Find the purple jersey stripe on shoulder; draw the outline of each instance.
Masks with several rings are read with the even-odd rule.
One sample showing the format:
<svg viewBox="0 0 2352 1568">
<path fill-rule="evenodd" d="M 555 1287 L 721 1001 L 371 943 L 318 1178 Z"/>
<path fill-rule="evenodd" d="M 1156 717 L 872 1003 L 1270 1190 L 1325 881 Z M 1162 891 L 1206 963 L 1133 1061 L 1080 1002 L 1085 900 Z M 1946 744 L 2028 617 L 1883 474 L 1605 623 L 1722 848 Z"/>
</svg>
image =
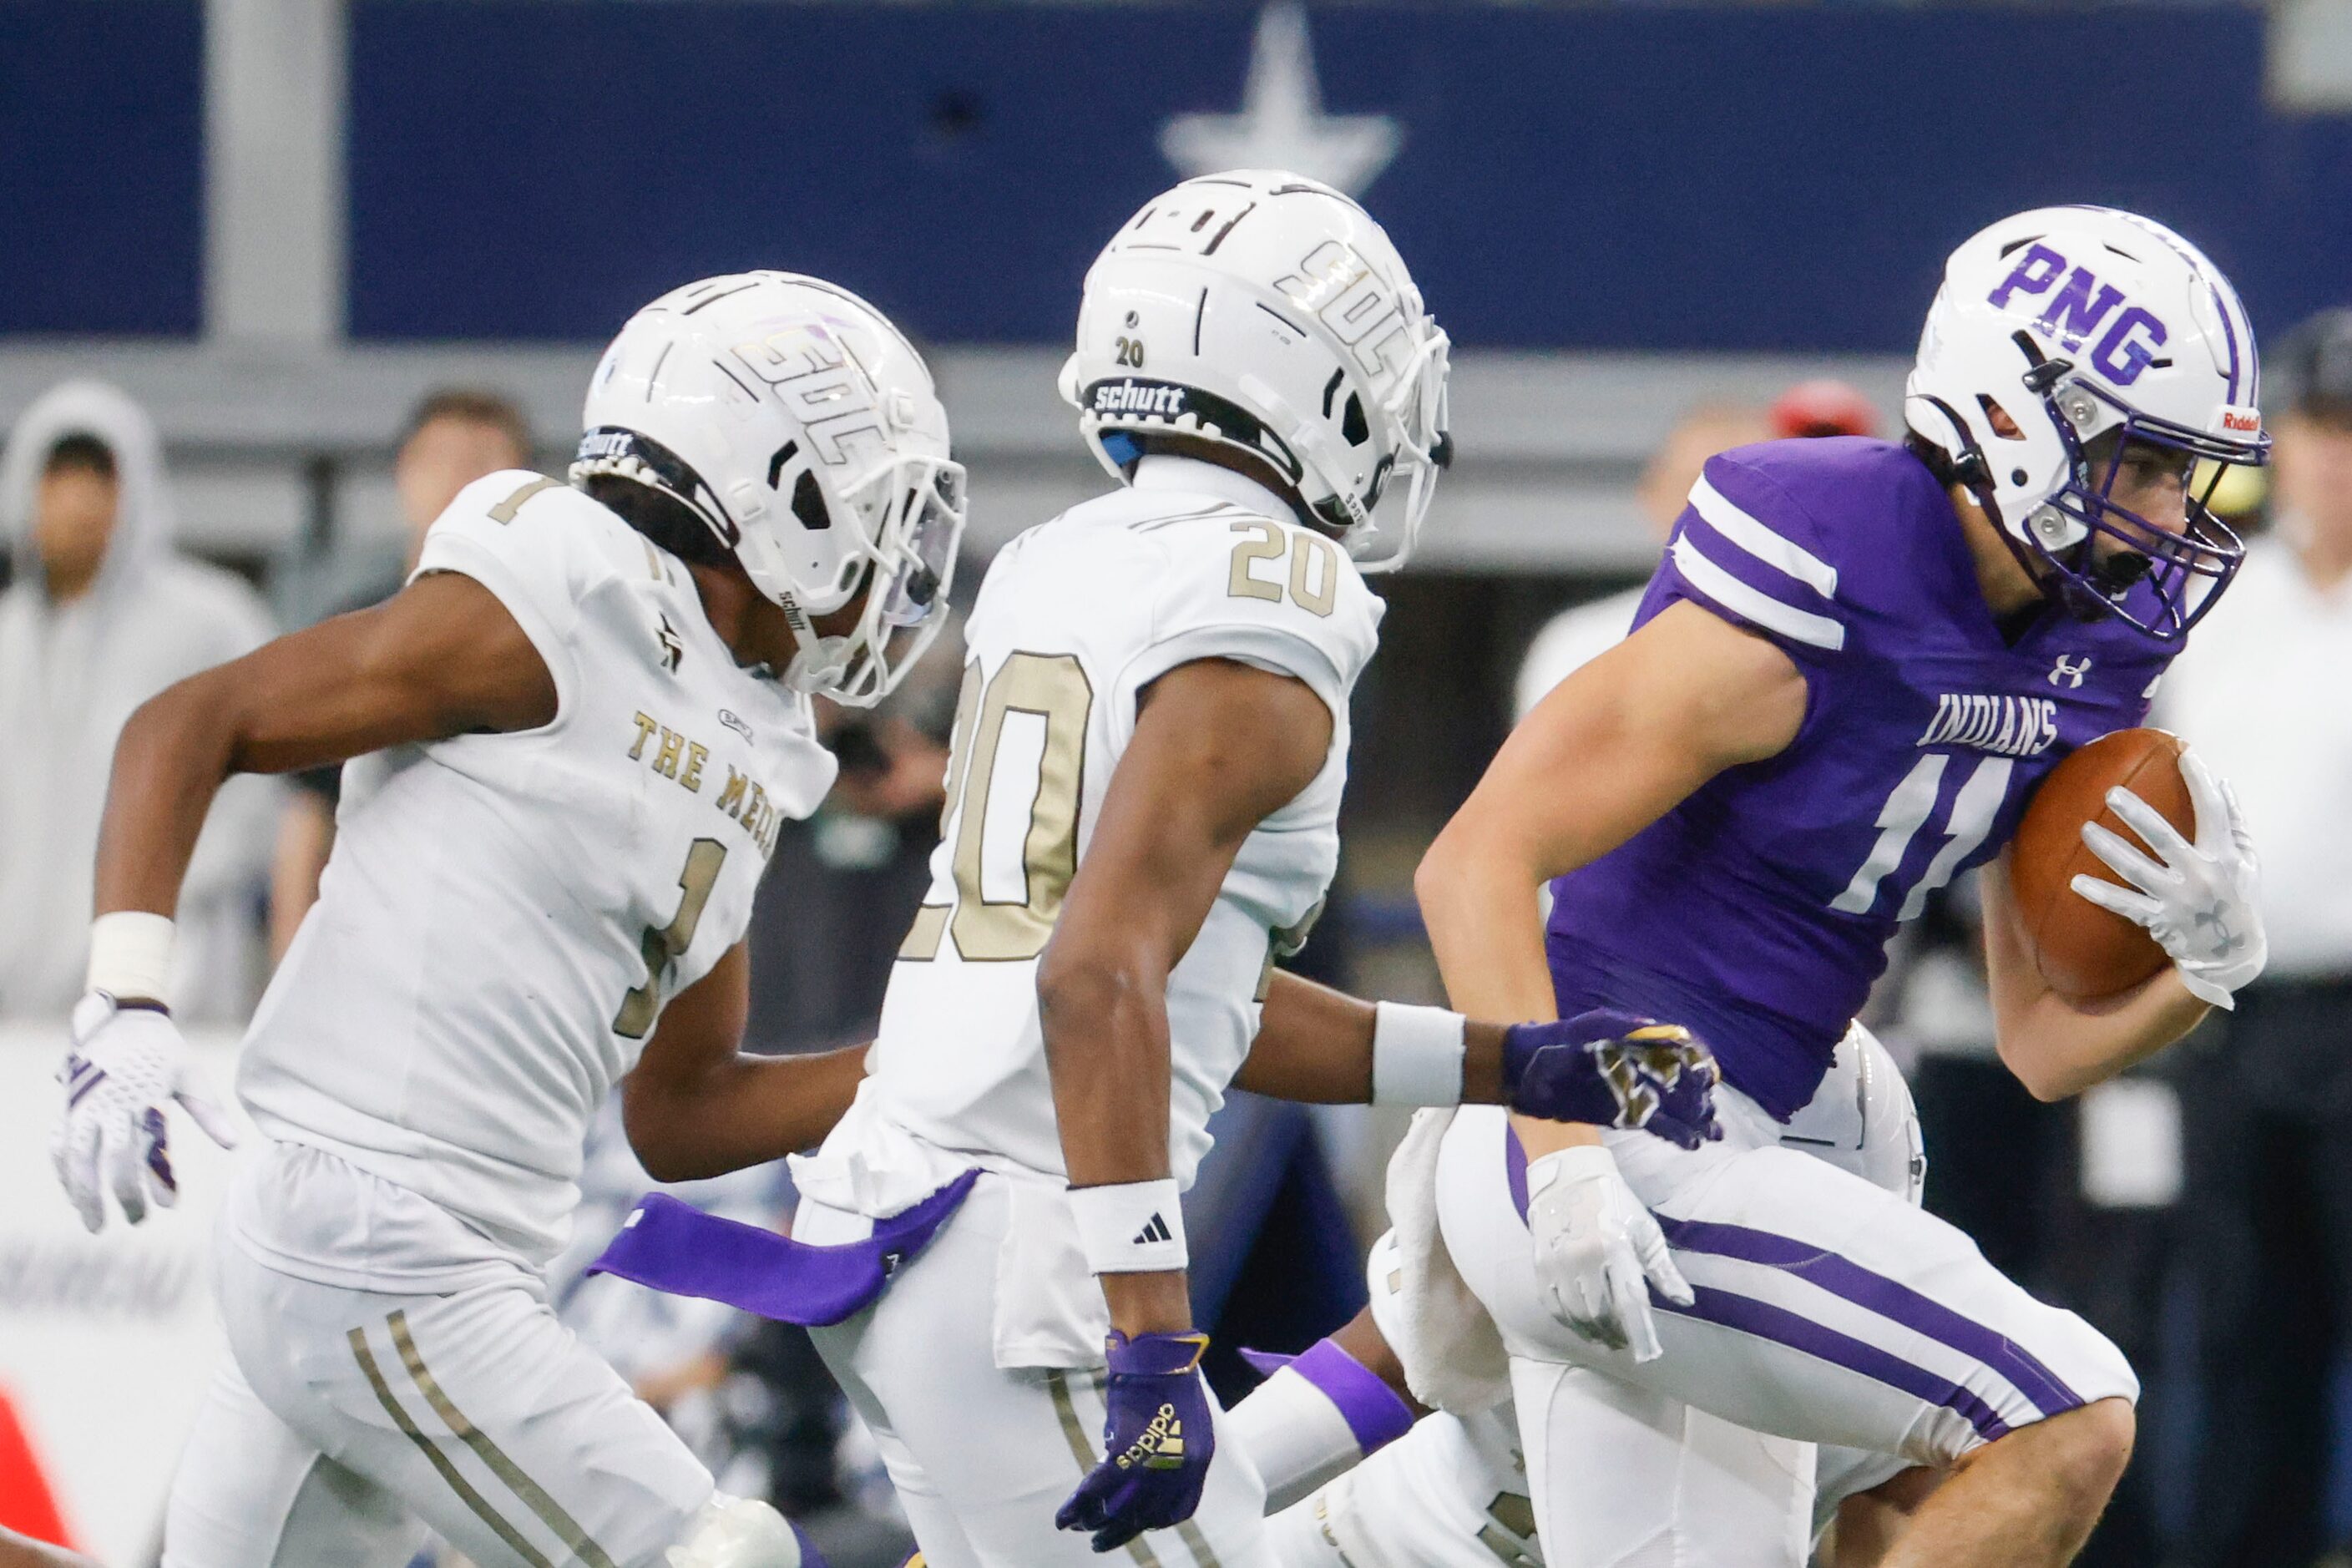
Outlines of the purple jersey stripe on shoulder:
<svg viewBox="0 0 2352 1568">
<path fill-rule="evenodd" d="M 1695 1286 L 1695 1300 L 1689 1307 L 1678 1307 L 1652 1291 L 1652 1304 L 1661 1312 L 1706 1321 L 1775 1342 L 1959 1414 L 1989 1442 L 2006 1435 L 2011 1428 L 1999 1413 L 1972 1392 L 1881 1348 L 1846 1335 L 1771 1303 L 1707 1286 Z"/>
<path fill-rule="evenodd" d="M 1843 647 L 1846 628 L 1836 618 L 1790 605 L 1782 595 L 1810 591 L 1773 583 L 1769 588 L 1758 581 L 1774 576 L 1776 569 L 1716 545 L 1723 560 L 1698 546 L 1696 529 L 1686 524 L 1667 552 L 1666 564 L 1692 591 L 1745 620 L 1795 642 L 1832 652 Z"/>
<path fill-rule="evenodd" d="M 1660 1214 L 1657 1218 L 1671 1246 L 1676 1249 L 1733 1258 L 1775 1268 L 1922 1334 L 1984 1364 L 2013 1384 L 2045 1416 L 2080 1407 L 2085 1402 L 2021 1345 L 1898 1282 L 1865 1268 L 1841 1255 L 1795 1238 L 1729 1224 L 1677 1219 Z"/>
<path fill-rule="evenodd" d="M 1717 535 L 1741 552 L 1827 599 L 1835 597 L 1839 574 L 1832 564 L 1766 523 L 1752 511 L 1726 496 L 1704 474 L 1696 481 L 1688 498 L 1689 508 Z"/>
</svg>

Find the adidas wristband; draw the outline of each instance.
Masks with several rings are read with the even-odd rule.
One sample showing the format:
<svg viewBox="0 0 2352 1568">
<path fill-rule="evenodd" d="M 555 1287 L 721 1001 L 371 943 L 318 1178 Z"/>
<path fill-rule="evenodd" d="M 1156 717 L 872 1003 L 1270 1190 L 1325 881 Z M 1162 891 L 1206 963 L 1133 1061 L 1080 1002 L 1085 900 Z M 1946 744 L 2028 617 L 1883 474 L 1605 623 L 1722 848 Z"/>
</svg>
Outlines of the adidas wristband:
<svg viewBox="0 0 2352 1568">
<path fill-rule="evenodd" d="M 1151 1181 L 1067 1189 L 1081 1247 L 1091 1272 L 1097 1274 L 1170 1271 L 1186 1268 L 1189 1259 L 1177 1182 L 1170 1177 Z"/>
<path fill-rule="evenodd" d="M 1452 1107 L 1461 1102 L 1466 1049 L 1465 1016 L 1440 1008 L 1377 1002 L 1372 1043 L 1371 1104 L 1419 1107 Z"/>
<path fill-rule="evenodd" d="M 98 916 L 91 927 L 86 987 L 121 1000 L 144 1000 L 168 1006 L 175 926 L 169 917 L 144 911 L 116 911 Z"/>
</svg>

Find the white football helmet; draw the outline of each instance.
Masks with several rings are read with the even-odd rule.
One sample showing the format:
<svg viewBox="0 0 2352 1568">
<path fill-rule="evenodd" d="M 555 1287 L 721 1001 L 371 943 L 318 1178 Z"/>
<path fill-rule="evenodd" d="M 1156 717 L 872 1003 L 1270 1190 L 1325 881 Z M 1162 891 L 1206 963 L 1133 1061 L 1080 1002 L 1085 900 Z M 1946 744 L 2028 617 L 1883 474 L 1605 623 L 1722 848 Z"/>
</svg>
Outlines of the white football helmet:
<svg viewBox="0 0 2352 1568">
<path fill-rule="evenodd" d="M 1452 461 L 1447 423 L 1448 340 L 1425 310 L 1420 292 L 1384 230 L 1355 202 L 1325 184 L 1286 172 L 1239 171 L 1190 179 L 1151 201 L 1119 230 L 1087 273 L 1075 350 L 1061 374 L 1062 395 L 1081 411 L 1081 431 L 1108 470 L 1126 480 L 1150 437 L 1180 435 L 1244 451 L 1272 468 L 1307 513 L 1338 530 L 1365 571 L 1393 569 L 1410 554 L 1441 470 Z M 1380 501 L 1402 481 L 1403 496 L 1381 514 Z"/>
<path fill-rule="evenodd" d="M 2269 446 L 2258 411 L 2259 376 L 2253 332 L 2233 288 L 2210 260 L 2167 227 L 2127 213 L 2094 206 L 2061 206 L 2020 213 L 1975 235 L 1950 256 L 1906 392 L 1909 429 L 1944 451 L 2029 569 L 2080 614 L 2112 613 L 2161 641 L 2178 641 L 2211 605 L 2237 570 L 2243 546 L 2204 504 L 2228 466 L 2265 463 Z M 2159 447 L 2202 465 L 2189 496 L 2188 532 L 2173 533 L 2113 502 L 2110 493 L 2126 446 Z M 2102 534 L 2125 546 L 2102 561 L 2092 544 Z M 2085 450 L 2113 431 L 2099 463 Z M 1996 408 L 2016 426 L 2012 435 L 1995 427 Z"/>
<path fill-rule="evenodd" d="M 848 290 L 802 274 L 758 271 L 711 278 L 669 292 L 635 313 L 607 350 L 591 383 L 572 482 L 609 474 L 643 483 L 685 504 L 731 552 L 760 593 L 786 611 L 801 647 L 782 678 L 793 688 L 861 708 L 877 702 L 896 685 L 941 626 L 965 517 L 964 468 L 950 458 L 948 420 L 922 357 L 884 315 Z M 840 610 L 866 592 L 856 627 L 845 637 L 819 637 L 810 618 Z"/>
</svg>

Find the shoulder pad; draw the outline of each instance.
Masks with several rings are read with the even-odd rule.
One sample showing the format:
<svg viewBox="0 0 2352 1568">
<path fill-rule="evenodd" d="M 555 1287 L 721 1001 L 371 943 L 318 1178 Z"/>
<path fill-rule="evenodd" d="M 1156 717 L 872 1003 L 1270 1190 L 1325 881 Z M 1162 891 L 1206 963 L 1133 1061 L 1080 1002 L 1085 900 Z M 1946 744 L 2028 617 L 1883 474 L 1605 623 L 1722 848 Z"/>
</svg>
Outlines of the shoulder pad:
<svg viewBox="0 0 2352 1568">
<path fill-rule="evenodd" d="M 1339 544 L 1294 521 L 1264 517 L 1237 506 L 1222 505 L 1127 525 L 1154 547 L 1160 581 L 1152 602 L 1147 646 L 1138 661 L 1136 685 L 1180 663 L 1202 658 L 1231 658 L 1291 675 L 1311 686 L 1341 716 L 1352 688 L 1376 648 L 1382 605 Z"/>
<path fill-rule="evenodd" d="M 1661 572 L 1679 593 L 1768 636 L 1793 652 L 1815 658 L 1842 650 L 1847 638 L 1841 584 L 1858 539 L 1885 535 L 1914 499 L 1902 493 L 1906 487 L 1934 484 L 1925 468 L 1899 447 L 1860 437 L 1782 440 L 1734 449 L 1709 459 L 1677 524 Z"/>
<path fill-rule="evenodd" d="M 586 596 L 624 569 L 619 547 L 638 537 L 615 514 L 562 481 L 520 469 L 490 475 L 463 489 L 429 529 L 413 577 L 448 571 L 474 578 L 499 598 L 546 658 L 561 692 L 568 692 L 569 642 Z"/>
</svg>

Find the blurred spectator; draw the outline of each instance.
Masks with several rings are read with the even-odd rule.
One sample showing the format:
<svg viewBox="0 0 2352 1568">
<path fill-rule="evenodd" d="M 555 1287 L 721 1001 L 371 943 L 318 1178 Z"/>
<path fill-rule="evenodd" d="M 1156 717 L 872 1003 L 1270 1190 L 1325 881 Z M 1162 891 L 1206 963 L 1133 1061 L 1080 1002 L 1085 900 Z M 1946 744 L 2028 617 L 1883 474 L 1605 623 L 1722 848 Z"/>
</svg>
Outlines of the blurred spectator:
<svg viewBox="0 0 2352 1568">
<path fill-rule="evenodd" d="M 1781 395 L 1768 413 L 1775 438 L 1804 438 L 1843 436 L 1878 437 L 1880 429 L 1879 411 L 1859 389 L 1835 378 L 1817 378 L 1797 383 Z"/>
<path fill-rule="evenodd" d="M 401 574 L 373 584 L 332 612 L 344 614 L 380 602 L 397 590 L 418 557 L 426 531 L 465 486 L 493 472 L 530 467 L 533 449 L 530 428 L 517 406 L 500 395 L 475 389 L 453 388 L 432 392 L 413 411 L 397 447 L 393 474 L 409 538 Z M 280 957 L 318 895 L 319 879 L 331 847 L 341 771 L 327 767 L 293 775 L 294 794 L 280 823 L 271 877 L 270 925 L 272 960 Z"/>
<path fill-rule="evenodd" d="M 73 381 L 47 393 L 17 422 L 0 458 L 0 536 L 8 542 L 14 580 L 0 596 L 0 732 L 7 735 L 11 756 L 0 780 L 0 1013 L 65 1017 L 83 990 L 95 847 L 115 742 L 129 715 L 148 698 L 187 675 L 248 652 L 272 633 L 259 596 L 231 574 L 183 558 L 173 547 L 175 521 L 157 434 L 144 413 L 112 386 Z M 278 792 L 272 780 L 233 780 L 215 802 L 178 908 L 178 994 L 184 1016 L 241 1016 L 251 999 L 259 894 Z"/>
<path fill-rule="evenodd" d="M 2273 353 L 2273 536 L 2255 541 L 2225 602 L 2199 627 L 2165 686 L 2159 711 L 2239 792 L 2261 851 L 2270 966 L 2231 1014 L 2190 1038 L 2180 1061 L 2187 1169 L 2186 1261 L 2198 1287 L 2199 1365 L 2206 1425 L 2185 1562 L 2193 1568 L 2306 1568 L 2326 1546 L 2323 1489 L 2331 1455 L 2330 1377 L 2352 1324 L 2352 1164 L 2341 1146 L 2352 1096 L 2352 843 L 2342 805 L 2352 794 L 2352 309 L 2308 321 Z"/>
<path fill-rule="evenodd" d="M 1689 411 L 1666 437 L 1636 482 L 1635 500 L 1660 542 L 1667 538 L 1707 459 L 1729 448 L 1769 439 L 1878 434 L 1879 412 L 1858 389 L 1834 379 L 1813 379 L 1793 384 L 1766 411 L 1728 404 L 1704 404 Z M 1554 617 L 1532 640 L 1515 684 L 1514 719 L 1523 717 L 1560 680 L 1626 636 L 1644 588 L 1644 584 L 1571 608 Z"/>
<path fill-rule="evenodd" d="M 1642 473 L 1635 488 L 1635 502 L 1661 543 L 1667 537 L 1706 460 L 1722 451 L 1774 437 L 1773 426 L 1764 411 L 1742 405 L 1707 403 L 1691 409 L 1668 435 Z M 1569 608 L 1552 619 L 1534 637 L 1523 660 L 1515 686 L 1514 719 L 1525 716 L 1558 682 L 1627 636 L 1645 584 Z"/>
</svg>

